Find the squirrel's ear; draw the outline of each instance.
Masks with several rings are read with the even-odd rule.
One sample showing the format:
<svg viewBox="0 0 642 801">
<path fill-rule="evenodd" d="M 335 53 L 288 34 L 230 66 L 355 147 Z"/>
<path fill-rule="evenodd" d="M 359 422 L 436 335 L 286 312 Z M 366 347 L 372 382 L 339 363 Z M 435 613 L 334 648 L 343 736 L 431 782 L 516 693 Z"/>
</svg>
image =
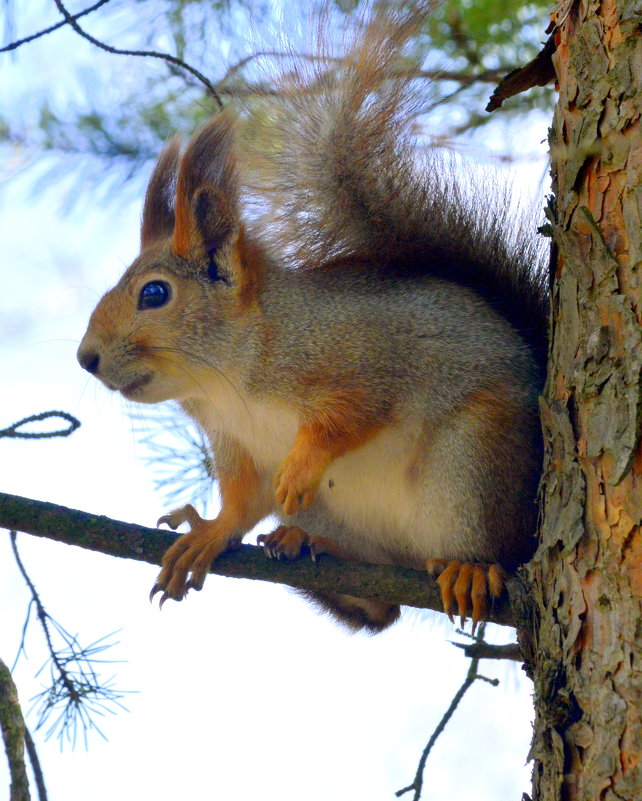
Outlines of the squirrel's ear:
<svg viewBox="0 0 642 801">
<path fill-rule="evenodd" d="M 234 151 L 235 131 L 235 119 L 229 112 L 222 112 L 196 134 L 190 142 L 180 162 L 176 191 L 175 224 L 171 247 L 175 253 L 184 257 L 209 258 L 238 232 L 238 181 Z"/>
<path fill-rule="evenodd" d="M 141 233 L 141 251 L 160 239 L 170 236 L 174 229 L 175 218 L 174 211 L 174 203 L 180 154 L 180 140 L 175 136 L 165 146 L 159 157 L 150 179 L 146 192 L 142 216 Z"/>
</svg>

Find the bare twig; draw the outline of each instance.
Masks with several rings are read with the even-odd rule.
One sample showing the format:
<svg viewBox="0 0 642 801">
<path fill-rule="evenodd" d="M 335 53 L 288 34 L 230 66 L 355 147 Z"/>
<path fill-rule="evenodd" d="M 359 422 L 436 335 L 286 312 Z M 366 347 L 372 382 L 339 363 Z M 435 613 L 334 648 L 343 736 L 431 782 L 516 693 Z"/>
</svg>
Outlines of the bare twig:
<svg viewBox="0 0 642 801">
<path fill-rule="evenodd" d="M 65 437 L 70 435 L 81 425 L 79 420 L 72 415 L 62 411 L 50 411 L 34 415 L 29 416 L 0 431 L 0 437 L 31 439 L 58 437 L 60 436 Z M 30 423 L 42 421 L 42 420 L 57 417 L 64 419 L 69 423 L 69 427 L 59 430 L 40 432 L 23 432 L 19 431 L 20 428 Z"/>
<path fill-rule="evenodd" d="M 333 57 L 326 55 L 304 54 L 285 51 L 267 50 L 254 52 L 243 58 L 228 68 L 228 69 L 218 85 L 223 85 L 232 77 L 251 62 L 260 58 L 291 59 L 318 62 L 327 62 L 340 63 L 344 60 L 339 57 Z"/>
<path fill-rule="evenodd" d="M 78 725 L 82 730 L 86 746 L 88 730 L 93 730 L 105 736 L 95 722 L 95 717 L 106 712 L 114 712 L 114 706 L 125 709 L 120 700 L 125 693 L 113 688 L 113 677 L 106 680 L 100 678 L 93 666 L 97 656 L 111 646 L 104 637 L 88 646 L 81 646 L 76 637 L 72 635 L 47 613 L 20 557 L 17 547 L 15 531 L 10 531 L 11 545 L 17 565 L 30 590 L 44 634 L 53 667 L 51 671 L 51 682 L 32 699 L 32 709 L 38 706 L 38 729 L 48 722 L 52 713 L 58 713 L 47 732 L 47 738 L 57 731 L 62 744 L 64 738 L 74 744 Z M 54 646 L 51 629 L 62 642 L 62 647 Z M 36 676 L 44 669 L 44 664 Z"/>
<path fill-rule="evenodd" d="M 414 790 L 413 801 L 418 801 L 421 795 L 423 783 L 423 773 L 427 759 L 436 741 L 445 728 L 465 694 L 476 680 L 483 680 L 495 686 L 499 683 L 497 679 L 490 679 L 477 673 L 480 656 L 476 656 L 471 661 L 465 680 L 453 698 L 448 708 L 432 734 L 420 758 L 415 778 L 412 784 L 396 792 L 395 796 L 399 797 L 407 792 Z M 479 644 L 483 643 L 485 624 L 481 623 L 474 640 Z"/>
<path fill-rule="evenodd" d="M 33 598 L 29 601 L 21 634 L 21 638 L 13 665 L 10 670 L 14 670 L 19 660 L 21 655 L 27 656 L 25 646 L 26 637 L 31 615 L 31 611 L 33 607 Z"/>
<path fill-rule="evenodd" d="M 216 559 L 210 569 L 211 573 L 230 577 L 256 579 L 285 584 L 302 589 L 349 594 L 359 597 L 376 598 L 392 603 L 441 611 L 441 597 L 436 583 L 425 572 L 389 566 L 342 561 L 325 555 L 318 562 L 302 559 L 291 562 L 267 559 L 260 547 L 245 545 L 237 550 L 225 553 Z M 176 535 L 164 530 L 153 529 L 6 493 L 0 493 L 0 527 L 18 530 L 114 556 L 138 560 L 159 565 L 164 551 L 176 540 Z M 526 591 L 520 582 L 511 578 L 506 584 L 510 600 L 504 595 L 494 603 L 488 619 L 498 624 L 514 626 L 518 624 L 511 607 Z"/>
<path fill-rule="evenodd" d="M 463 650 L 466 657 L 471 658 L 498 659 L 510 660 L 520 662 L 524 662 L 524 657 L 518 643 L 513 643 L 502 645 L 496 645 L 484 642 L 462 643 L 452 641 L 453 645 Z"/>
<path fill-rule="evenodd" d="M 38 793 L 38 797 L 39 801 L 47 801 L 47 793 L 44 780 L 44 777 L 34 741 L 28 728 L 25 725 L 25 744 L 31 765 Z"/>
<path fill-rule="evenodd" d="M 23 564 L 17 548 L 17 532 L 13 529 L 10 533 L 12 551 L 20 572 L 24 579 L 31 593 L 33 601 L 36 607 L 38 617 L 40 621 L 50 654 L 63 679 L 63 682 L 69 691 L 73 691 L 73 686 L 69 679 L 64 668 L 58 659 L 57 654 L 53 646 L 48 624 L 48 615 L 42 604 L 34 585 L 29 576 Z"/>
<path fill-rule="evenodd" d="M 69 23 L 66 19 L 51 26 L 50 26 L 22 39 L 14 41 L 0 48 L 0 53 L 14 50 L 26 44 L 51 33 Z M 76 20 L 96 10 L 111 1 L 109 0 L 99 0 L 95 4 L 73 15 L 72 18 Z"/>
<path fill-rule="evenodd" d="M 203 74 L 181 59 L 166 53 L 154 51 L 129 50 L 112 47 L 90 35 L 78 24 L 74 16 L 70 14 L 61 0 L 54 0 L 55 4 L 67 23 L 81 36 L 96 46 L 112 54 L 123 55 L 148 57 L 161 59 L 178 66 L 195 76 L 206 88 L 208 93 L 215 101 L 219 108 L 223 109 L 223 104 L 219 95 L 213 85 Z"/>
<path fill-rule="evenodd" d="M 10 670 L 0 658 L 0 723 L 9 765 L 11 780 L 10 801 L 29 801 L 30 797 L 24 755 L 24 740 L 25 730 L 24 721 L 18 699 L 17 692 Z"/>
<path fill-rule="evenodd" d="M 222 96 L 237 97 L 277 97 L 288 93 L 288 88 L 283 89 L 247 82 L 230 86 L 226 85 L 230 79 L 237 74 L 240 70 L 254 59 L 262 57 L 285 58 L 301 58 L 305 60 L 341 62 L 342 59 L 323 56 L 316 57 L 309 54 L 290 54 L 278 51 L 259 51 L 244 58 L 229 68 L 225 75 L 215 86 L 217 92 Z M 432 81 L 449 81 L 460 84 L 460 89 L 469 87 L 477 83 L 483 83 L 496 84 L 507 73 L 505 69 L 488 69 L 477 72 L 458 71 L 442 69 L 426 70 L 422 69 L 400 70 L 391 71 L 390 75 L 391 79 L 411 77 L 417 79 Z M 316 91 L 314 85 L 310 91 Z"/>
</svg>

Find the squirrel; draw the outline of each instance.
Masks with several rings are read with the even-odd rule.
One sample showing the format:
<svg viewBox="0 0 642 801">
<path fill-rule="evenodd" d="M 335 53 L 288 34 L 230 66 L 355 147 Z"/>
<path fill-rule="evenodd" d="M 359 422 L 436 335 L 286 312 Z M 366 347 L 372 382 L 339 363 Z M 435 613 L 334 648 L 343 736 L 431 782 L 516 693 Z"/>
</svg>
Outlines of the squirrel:
<svg viewBox="0 0 642 801">
<path fill-rule="evenodd" d="M 165 146 L 148 183 L 142 217 L 140 254 L 96 307 L 76 356 L 82 368 L 131 401 L 154 403 L 175 399 L 209 438 L 221 497 L 220 514 L 205 521 L 190 504 L 161 517 L 158 524 L 191 526 L 166 552 L 152 594 L 180 601 L 190 589 L 201 590 L 211 562 L 270 514 L 280 518 L 276 531 L 258 538 L 269 557 L 290 559 L 329 552 L 346 559 L 423 569 L 437 578 L 445 611 L 477 622 L 486 616 L 489 597 L 499 596 L 508 573 L 530 558 L 535 545 L 536 496 L 543 452 L 537 402 L 544 381 L 547 350 L 547 291 L 534 240 L 512 220 L 505 192 L 477 188 L 434 155 L 420 157 L 409 126 L 419 102 L 411 71 L 397 68 L 409 42 L 418 32 L 427 12 L 377 9 L 352 38 L 347 59 L 340 61 L 303 60 L 284 79 L 255 130 L 251 119 L 224 108 L 193 136 L 184 150 L 175 138 Z M 348 627 L 378 632 L 398 619 L 400 607 L 383 601 L 328 593 L 306 593 Z"/>
</svg>

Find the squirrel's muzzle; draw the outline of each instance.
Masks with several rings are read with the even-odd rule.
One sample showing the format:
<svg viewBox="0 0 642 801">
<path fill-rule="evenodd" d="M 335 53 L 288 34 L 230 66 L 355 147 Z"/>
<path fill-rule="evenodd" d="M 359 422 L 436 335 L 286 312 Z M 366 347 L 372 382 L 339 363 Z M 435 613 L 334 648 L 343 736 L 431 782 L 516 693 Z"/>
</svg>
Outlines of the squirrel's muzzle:
<svg viewBox="0 0 642 801">
<path fill-rule="evenodd" d="M 82 368 L 86 370 L 93 375 L 94 375 L 98 372 L 100 360 L 99 354 L 91 347 L 83 347 L 82 343 L 77 352 L 77 359 Z"/>
</svg>

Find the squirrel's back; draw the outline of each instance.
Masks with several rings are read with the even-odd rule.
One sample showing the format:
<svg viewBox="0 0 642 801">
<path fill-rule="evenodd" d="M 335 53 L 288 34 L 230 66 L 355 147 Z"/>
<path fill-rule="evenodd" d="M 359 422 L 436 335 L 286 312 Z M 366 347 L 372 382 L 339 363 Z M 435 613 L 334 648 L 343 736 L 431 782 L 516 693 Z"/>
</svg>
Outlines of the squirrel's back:
<svg viewBox="0 0 642 801">
<path fill-rule="evenodd" d="M 252 152 L 247 173 L 251 189 L 258 190 L 267 213 L 259 236 L 277 254 L 301 270 L 338 270 L 357 266 L 399 279 L 429 275 L 469 287 L 483 298 L 521 334 L 534 356 L 543 377 L 546 362 L 548 298 L 541 242 L 534 219 L 514 213 L 509 189 L 489 172 L 476 174 L 433 151 L 421 150 L 411 132 L 414 119 L 425 104 L 425 85 L 416 81 L 417 68 L 405 52 L 409 42 L 420 30 L 430 6 L 420 2 L 411 9 L 376 8 L 350 35 L 345 56 L 339 60 L 299 58 L 274 97 L 269 98 L 270 113 L 257 118 L 270 121 L 258 140 L 276 143 L 269 154 Z"/>
</svg>

